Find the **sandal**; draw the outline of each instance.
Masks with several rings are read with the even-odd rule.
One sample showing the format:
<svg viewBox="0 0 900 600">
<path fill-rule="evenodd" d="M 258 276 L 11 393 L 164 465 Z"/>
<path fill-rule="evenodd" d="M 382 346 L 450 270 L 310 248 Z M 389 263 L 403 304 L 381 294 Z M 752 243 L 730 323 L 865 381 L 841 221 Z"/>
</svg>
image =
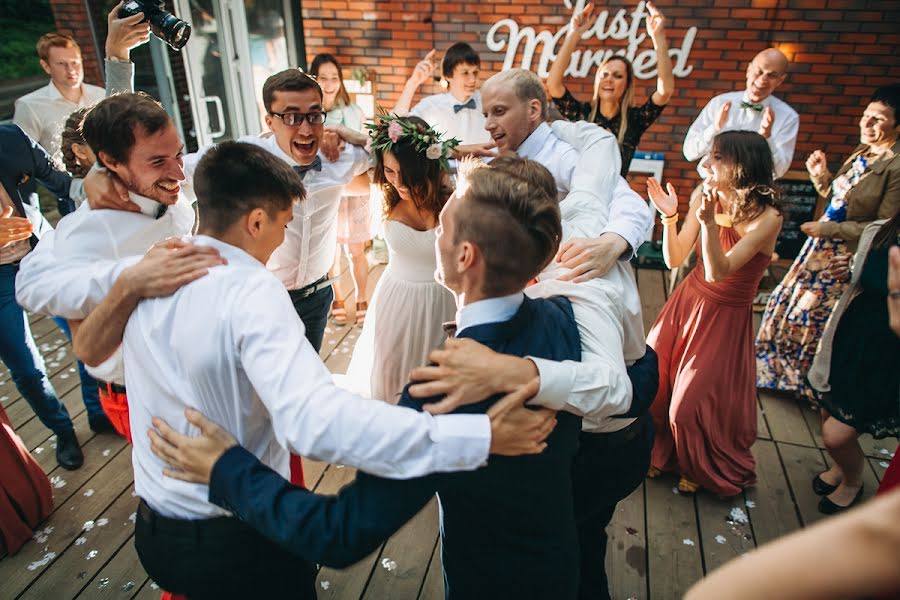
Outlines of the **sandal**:
<svg viewBox="0 0 900 600">
<path fill-rule="evenodd" d="M 361 302 L 357 302 L 356 307 L 356 324 L 360 326 L 364 324 L 365 319 L 368 305 L 367 301 L 363 301 Z"/>
<path fill-rule="evenodd" d="M 344 301 L 338 300 L 332 301 L 331 313 L 332 321 L 337 325 L 345 325 L 347 322 L 347 313 L 345 308 Z"/>
<path fill-rule="evenodd" d="M 693 482 L 689 480 L 684 477 L 681 477 L 678 483 L 677 488 L 680 493 L 687 495 L 691 495 L 696 493 L 700 488 L 699 484 Z"/>
<path fill-rule="evenodd" d="M 647 475 L 648 478 L 655 478 L 661 475 L 661 471 L 658 469 L 654 467 L 650 467 L 648 470 Z"/>
</svg>

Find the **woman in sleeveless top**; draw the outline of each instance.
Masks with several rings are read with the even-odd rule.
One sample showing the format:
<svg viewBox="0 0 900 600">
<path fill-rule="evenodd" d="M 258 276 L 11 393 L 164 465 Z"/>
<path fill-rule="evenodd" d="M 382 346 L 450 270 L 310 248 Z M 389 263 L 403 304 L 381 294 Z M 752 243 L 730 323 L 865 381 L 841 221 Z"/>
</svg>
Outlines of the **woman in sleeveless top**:
<svg viewBox="0 0 900 600">
<path fill-rule="evenodd" d="M 391 115 L 372 125 L 373 149 L 376 160 L 374 181 L 381 187 L 384 198 L 385 218 L 383 230 L 389 253 L 389 262 L 376 287 L 365 324 L 352 356 L 346 378 L 349 387 L 361 394 L 393 403 L 397 401 L 412 369 L 426 363 L 429 352 L 439 346 L 445 337 L 442 324 L 454 318 L 456 307 L 452 294 L 436 282 L 435 231 L 440 211 L 451 193 L 445 169 L 447 154 L 455 141 L 442 142 L 438 134 L 423 120 L 417 117 L 400 118 Z"/>
<path fill-rule="evenodd" d="M 669 470 L 680 474 L 679 490 L 689 494 L 702 487 L 721 496 L 734 496 L 755 481 L 755 463 L 750 450 L 757 432 L 754 345 L 752 303 L 759 282 L 771 258 L 782 221 L 773 184 L 773 160 L 765 139 L 755 132 L 731 131 L 717 135 L 705 165 L 709 174 L 703 185 L 706 191 L 696 212 L 689 210 L 680 232 L 676 229 L 678 198 L 670 184 L 666 193 L 654 178 L 647 182 L 650 199 L 662 215 L 664 227 L 664 256 L 669 267 L 680 264 L 696 243 L 699 264 L 667 301 L 649 334 L 648 343 L 659 355 L 660 389 L 651 408 L 656 434 L 651 460 L 651 477 Z"/>
</svg>

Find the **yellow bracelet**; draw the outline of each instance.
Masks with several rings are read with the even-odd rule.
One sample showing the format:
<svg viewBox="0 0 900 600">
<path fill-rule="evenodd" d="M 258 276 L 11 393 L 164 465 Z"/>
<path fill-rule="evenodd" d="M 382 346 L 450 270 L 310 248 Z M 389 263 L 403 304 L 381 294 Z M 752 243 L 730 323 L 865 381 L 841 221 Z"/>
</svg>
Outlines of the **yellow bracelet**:
<svg viewBox="0 0 900 600">
<path fill-rule="evenodd" d="M 668 216 L 661 215 L 660 217 L 661 221 L 664 226 L 673 224 L 677 223 L 679 217 L 677 212 L 672 215 Z"/>
</svg>

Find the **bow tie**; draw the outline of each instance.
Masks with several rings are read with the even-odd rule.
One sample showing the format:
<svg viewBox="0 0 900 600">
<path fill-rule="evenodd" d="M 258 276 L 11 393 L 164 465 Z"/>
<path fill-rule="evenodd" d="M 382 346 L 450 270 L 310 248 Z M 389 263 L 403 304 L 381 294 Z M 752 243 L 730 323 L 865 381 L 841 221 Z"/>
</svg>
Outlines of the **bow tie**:
<svg viewBox="0 0 900 600">
<path fill-rule="evenodd" d="M 745 101 L 741 101 L 741 109 L 751 109 L 755 111 L 759 112 L 763 111 L 764 107 L 761 103 L 753 103 Z"/>
<path fill-rule="evenodd" d="M 164 204 L 160 204 L 160 205 L 157 209 L 155 216 L 155 219 L 159 219 L 165 215 L 168 209 L 168 205 Z"/>
<path fill-rule="evenodd" d="M 322 163 L 321 158 L 317 155 L 312 163 L 308 165 L 302 165 L 294 166 L 293 170 L 303 179 L 308 171 L 312 170 L 321 172 L 322 168 Z"/>
<path fill-rule="evenodd" d="M 463 104 L 457 104 L 453 105 L 453 109 L 455 114 L 459 112 L 464 109 L 476 109 L 476 105 L 474 97 L 469 99 L 469 101 Z"/>
</svg>

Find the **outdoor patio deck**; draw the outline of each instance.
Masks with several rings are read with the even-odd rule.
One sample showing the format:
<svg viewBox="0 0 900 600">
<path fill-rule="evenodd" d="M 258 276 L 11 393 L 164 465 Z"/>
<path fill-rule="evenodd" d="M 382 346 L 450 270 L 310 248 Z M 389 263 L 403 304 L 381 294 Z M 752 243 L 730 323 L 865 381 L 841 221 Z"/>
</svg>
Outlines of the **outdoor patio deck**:
<svg viewBox="0 0 900 600">
<path fill-rule="evenodd" d="M 741 497 L 725 501 L 704 493 L 689 498 L 676 493 L 672 476 L 647 481 L 621 504 L 611 527 L 608 567 L 614 599 L 676 599 L 704 573 L 753 548 L 821 518 L 810 485 L 811 478 L 826 466 L 817 413 L 795 401 L 767 394 L 759 394 L 759 438 L 753 449 L 758 462 L 758 484 Z M 16 556 L 0 558 L 0 599 L 159 598 L 160 592 L 141 568 L 133 544 L 133 516 L 138 499 L 134 498 L 130 451 L 123 439 L 110 434 L 94 435 L 88 427 L 70 347 L 62 333 L 50 319 L 37 317 L 32 320 L 34 335 L 46 359 L 55 386 L 72 416 L 85 453 L 85 465 L 74 473 L 56 467 L 52 438 L 17 392 L 6 371 L 0 371 L 0 400 L 18 433 L 54 482 L 55 510 L 39 532 Z M 343 599 L 437 599 L 442 597 L 436 505 L 434 501 L 378 550 L 352 567 L 344 570 L 322 569 L 319 576 L 319 597 Z M 344 372 L 359 331 L 355 326 L 329 327 L 321 356 L 333 372 Z M 332 494 L 354 477 L 354 469 L 307 461 L 306 481 L 314 490 Z M 647 329 L 665 301 L 664 272 L 640 269 L 638 278 Z M 870 464 L 865 473 L 867 497 L 871 495 L 897 446 L 896 440 L 874 441 L 865 436 L 862 441 Z M 728 519 L 734 508 L 741 509 L 749 519 L 743 526 Z M 370 295 L 382 266 L 375 266 L 368 286 Z"/>
</svg>

